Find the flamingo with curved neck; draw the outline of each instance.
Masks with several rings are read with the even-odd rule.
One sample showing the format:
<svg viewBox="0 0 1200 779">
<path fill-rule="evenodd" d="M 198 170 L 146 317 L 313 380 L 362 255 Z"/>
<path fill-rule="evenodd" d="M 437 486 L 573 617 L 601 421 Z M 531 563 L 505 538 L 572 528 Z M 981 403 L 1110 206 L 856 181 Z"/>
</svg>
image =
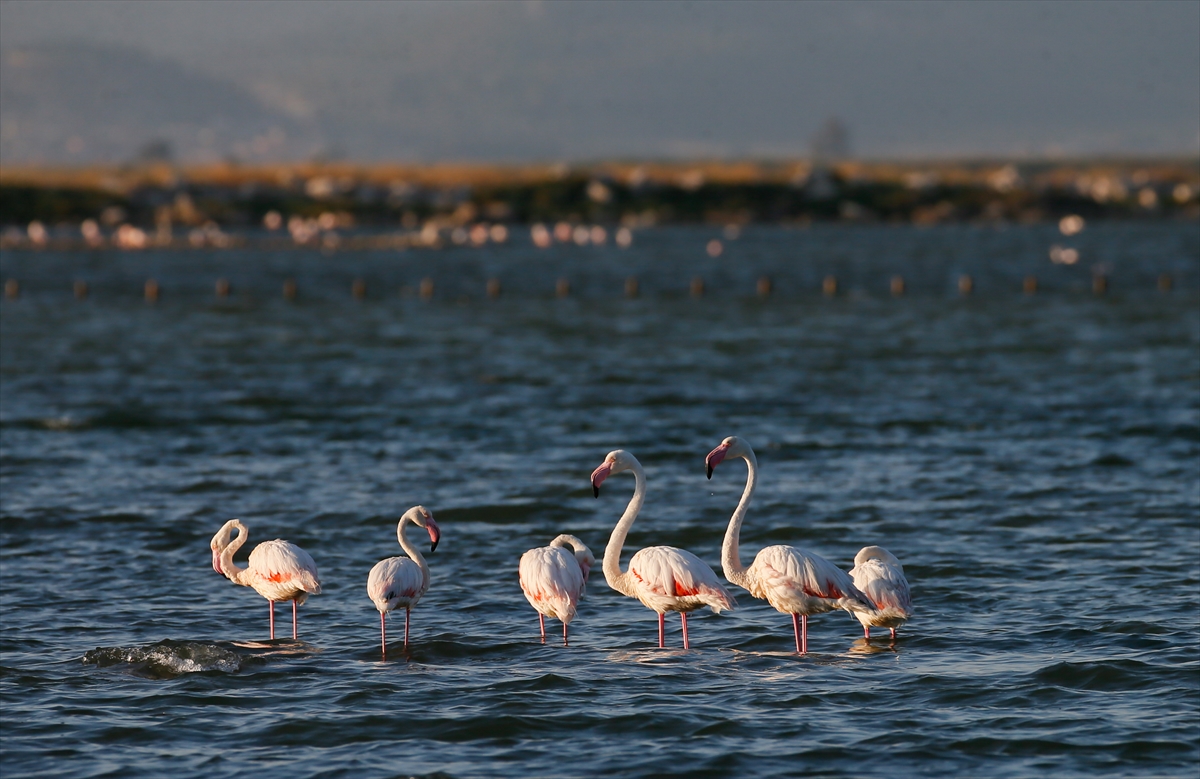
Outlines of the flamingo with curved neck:
<svg viewBox="0 0 1200 779">
<path fill-rule="evenodd" d="M 727 438 L 705 458 L 707 475 L 711 479 L 714 468 L 727 458 L 740 457 L 746 461 L 748 468 L 747 482 L 741 498 L 729 522 L 722 548 L 722 567 L 727 580 L 748 590 L 754 597 L 765 599 L 777 610 L 792 615 L 797 653 L 807 653 L 807 616 L 843 608 L 854 613 L 875 613 L 875 606 L 858 588 L 847 573 L 819 556 L 793 546 L 777 545 L 762 548 L 749 567 L 743 566 L 740 559 L 740 532 L 756 487 L 758 466 L 755 454 L 749 444 L 735 435 Z"/>
<path fill-rule="evenodd" d="M 546 546 L 529 550 L 522 555 L 519 565 L 519 581 L 526 599 L 538 613 L 542 644 L 546 642 L 545 619 L 547 615 L 559 619 L 563 626 L 563 646 L 568 645 L 568 627 L 576 613 L 578 601 L 582 599 L 591 568 L 595 565 L 595 559 L 589 548 L 576 536 L 561 533 Z M 565 550 L 568 544 L 574 553 Z"/>
<path fill-rule="evenodd" d="M 896 639 L 896 629 L 902 625 L 911 617 L 913 610 L 909 586 L 899 560 L 887 550 L 878 546 L 868 546 L 859 551 L 854 560 L 855 566 L 850 572 L 853 581 L 875 605 L 878 610 L 873 614 L 858 612 L 853 614 L 864 627 L 864 637 L 869 641 L 871 627 L 885 627 L 890 629 L 891 638 Z"/>
<path fill-rule="evenodd" d="M 411 609 L 415 606 L 428 589 L 430 581 L 430 570 L 421 552 L 408 541 L 405 530 L 407 525 L 412 524 L 427 530 L 431 541 L 431 552 L 436 550 L 440 537 L 440 530 L 431 512 L 423 506 L 418 505 L 411 508 L 403 514 L 397 525 L 397 539 L 407 557 L 396 556 L 379 561 L 370 571 L 367 584 L 367 593 L 380 614 L 382 652 L 386 655 L 386 614 L 400 607 L 405 608 L 404 647 L 408 646 Z"/>
<path fill-rule="evenodd" d="M 621 571 L 620 558 L 625 540 L 644 503 L 646 488 L 644 469 L 633 455 L 623 450 L 615 450 L 607 455 L 604 463 L 593 472 L 591 479 L 596 498 L 604 480 L 613 474 L 628 470 L 634 472 L 635 492 L 612 533 L 603 557 L 603 571 L 609 586 L 627 596 L 635 598 L 659 615 L 659 648 L 665 648 L 665 612 L 672 611 L 680 612 L 684 649 L 690 648 L 687 626 L 687 613 L 708 605 L 714 613 L 736 608 L 736 601 L 722 585 L 710 567 L 690 552 L 670 546 L 647 547 L 635 553 L 629 562 L 628 571 Z"/>
<path fill-rule="evenodd" d="M 270 638 L 275 639 L 274 603 L 281 601 L 291 601 L 293 605 L 293 639 L 298 639 L 297 606 L 304 603 L 309 594 L 320 594 L 321 587 L 316 566 L 311 556 L 301 548 L 287 541 L 276 539 L 258 544 L 250 553 L 246 567 L 238 567 L 233 560 L 234 555 L 248 540 L 248 529 L 237 519 L 231 519 L 215 534 L 210 543 L 213 569 L 238 585 L 249 586 L 270 602 Z M 238 534 L 235 539 L 232 534 L 236 530 Z"/>
</svg>

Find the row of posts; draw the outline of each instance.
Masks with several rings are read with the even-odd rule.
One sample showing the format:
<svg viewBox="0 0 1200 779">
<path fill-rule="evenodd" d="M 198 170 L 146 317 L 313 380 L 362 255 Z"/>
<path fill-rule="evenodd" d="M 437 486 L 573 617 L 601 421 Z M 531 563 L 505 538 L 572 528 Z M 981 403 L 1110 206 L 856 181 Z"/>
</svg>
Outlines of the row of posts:
<svg viewBox="0 0 1200 779">
<path fill-rule="evenodd" d="M 144 283 L 144 299 L 149 302 L 156 302 L 162 293 L 159 283 L 153 277 Z M 417 292 L 422 301 L 433 299 L 435 286 L 432 278 L 426 277 L 420 281 Z M 839 291 L 839 282 L 835 276 L 829 275 L 822 280 L 822 292 L 827 297 L 835 297 Z M 772 293 L 773 283 L 769 276 L 760 276 L 756 283 L 756 295 L 767 298 Z M 890 279 L 890 293 L 899 298 L 907 292 L 904 276 L 896 275 Z M 971 275 L 963 275 L 958 278 L 957 289 L 962 296 L 973 294 L 975 284 Z M 1097 273 L 1092 280 L 1092 292 L 1103 296 L 1108 290 L 1108 277 Z M 215 295 L 222 300 L 232 295 L 232 285 L 227 279 L 219 278 L 215 286 Z M 639 297 L 639 280 L 635 275 L 625 279 L 624 293 L 627 298 Z M 697 276 L 690 280 L 689 292 L 692 297 L 702 297 L 706 290 L 704 278 Z M 352 280 L 351 296 L 359 300 L 365 299 L 367 292 L 366 282 L 361 278 Z M 568 298 L 572 292 L 569 279 L 559 277 L 555 286 L 555 295 L 560 298 Z M 285 300 L 296 300 L 299 288 L 294 279 L 284 281 L 282 290 Z M 501 283 L 496 277 L 486 281 L 485 291 L 488 298 L 499 298 L 501 294 Z M 20 283 L 11 277 L 5 283 L 5 298 L 14 299 L 20 297 Z M 1038 281 L 1036 276 L 1030 275 L 1023 278 L 1022 291 L 1029 296 L 1038 292 Z M 80 300 L 88 298 L 89 287 L 86 281 L 76 280 L 73 288 L 75 297 Z M 1171 291 L 1174 281 L 1168 273 L 1158 276 L 1157 287 L 1162 292 Z"/>
</svg>

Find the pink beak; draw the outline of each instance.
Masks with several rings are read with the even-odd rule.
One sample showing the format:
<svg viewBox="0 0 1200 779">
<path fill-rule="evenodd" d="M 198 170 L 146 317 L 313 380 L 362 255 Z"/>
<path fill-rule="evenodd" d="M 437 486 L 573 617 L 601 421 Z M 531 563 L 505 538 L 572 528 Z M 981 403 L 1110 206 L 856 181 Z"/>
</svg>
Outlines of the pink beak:
<svg viewBox="0 0 1200 779">
<path fill-rule="evenodd" d="M 223 571 L 220 564 L 220 553 L 216 550 L 212 550 L 212 566 L 215 572 L 223 575 Z"/>
<path fill-rule="evenodd" d="M 429 534 L 431 541 L 431 552 L 435 551 L 441 536 L 440 529 L 437 524 L 431 516 L 426 521 L 426 528 Z"/>
<path fill-rule="evenodd" d="M 591 481 L 593 488 L 595 497 L 599 496 L 599 489 L 604 480 L 610 476 L 612 472 L 613 463 L 607 461 L 592 472 Z"/>
<path fill-rule="evenodd" d="M 705 460 L 707 475 L 710 480 L 714 469 L 714 468 L 723 461 L 729 448 L 729 444 L 721 444 L 709 453 Z"/>
</svg>

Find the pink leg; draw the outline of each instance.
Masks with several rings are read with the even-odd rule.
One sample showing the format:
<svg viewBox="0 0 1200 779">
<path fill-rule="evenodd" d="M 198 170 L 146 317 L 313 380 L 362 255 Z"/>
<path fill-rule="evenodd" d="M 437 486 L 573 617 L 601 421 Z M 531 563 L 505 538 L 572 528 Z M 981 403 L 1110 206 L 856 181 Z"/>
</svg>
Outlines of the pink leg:
<svg viewBox="0 0 1200 779">
<path fill-rule="evenodd" d="M 381 645 L 383 654 L 386 658 L 386 648 L 387 644 L 386 639 L 386 622 L 385 620 L 386 612 L 380 612 L 381 622 Z"/>
<path fill-rule="evenodd" d="M 293 639 L 296 640 L 298 639 L 298 632 L 297 609 L 297 601 L 292 599 L 293 609 Z"/>
<path fill-rule="evenodd" d="M 796 647 L 797 653 L 802 653 L 801 645 L 799 621 L 799 615 L 793 612 L 793 622 Z"/>
<path fill-rule="evenodd" d="M 563 645 L 568 647 L 568 630 L 569 624 L 564 622 L 563 625 Z"/>
<path fill-rule="evenodd" d="M 690 648 L 687 627 L 687 612 L 680 612 L 681 616 L 681 620 L 683 637 L 683 645 L 685 650 Z"/>
<path fill-rule="evenodd" d="M 270 638 L 273 640 L 275 636 L 274 603 L 274 601 L 269 601 L 270 613 Z"/>
<path fill-rule="evenodd" d="M 896 629 L 894 628 L 890 628 L 891 636 L 893 640 L 896 638 Z"/>
<path fill-rule="evenodd" d="M 870 626 L 868 626 L 864 625 L 864 635 L 865 639 L 869 640 L 870 638 Z"/>
<path fill-rule="evenodd" d="M 545 644 L 546 636 L 545 631 L 544 616 L 543 614 L 539 613 L 539 622 L 541 638 L 541 643 Z"/>
<path fill-rule="evenodd" d="M 406 608 L 405 632 L 404 637 L 404 645 L 406 649 L 409 642 L 409 625 L 411 612 L 411 608 Z"/>
<path fill-rule="evenodd" d="M 807 654 L 807 615 L 802 615 L 801 620 L 801 626 L 802 654 Z"/>
<path fill-rule="evenodd" d="M 658 620 L 659 648 L 665 648 L 665 613 L 658 613 Z"/>
</svg>

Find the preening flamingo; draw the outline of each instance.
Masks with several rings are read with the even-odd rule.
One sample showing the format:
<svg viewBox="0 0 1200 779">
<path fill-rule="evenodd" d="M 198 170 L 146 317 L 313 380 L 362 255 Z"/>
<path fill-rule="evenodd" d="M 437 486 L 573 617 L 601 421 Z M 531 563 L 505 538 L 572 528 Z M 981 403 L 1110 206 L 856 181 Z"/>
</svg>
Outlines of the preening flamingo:
<svg viewBox="0 0 1200 779">
<path fill-rule="evenodd" d="M 625 595 L 639 600 L 646 606 L 659 614 L 659 647 L 664 648 L 665 611 L 680 612 L 684 649 L 690 648 L 687 627 L 687 613 L 708 605 L 715 613 L 736 608 L 736 602 L 709 566 L 690 552 L 669 546 L 648 547 L 636 552 L 630 560 L 627 573 L 620 570 L 620 559 L 625 539 L 645 500 L 645 476 L 641 465 L 634 456 L 623 450 L 615 450 L 607 455 L 604 463 L 593 472 L 591 479 L 595 496 L 599 497 L 599 489 L 604 480 L 613 474 L 628 470 L 633 472 L 635 479 L 635 491 L 624 513 L 612 533 L 603 557 L 603 571 L 609 586 Z"/>
<path fill-rule="evenodd" d="M 730 520 L 722 548 L 722 566 L 727 581 L 746 589 L 755 597 L 765 599 L 777 610 L 792 616 L 797 652 L 807 653 L 807 616 L 839 609 L 874 614 L 875 608 L 846 572 L 821 557 L 793 546 L 777 545 L 762 548 L 749 568 L 743 567 L 740 560 L 740 532 L 757 482 L 757 463 L 755 455 L 749 444 L 735 436 L 727 438 L 706 457 L 707 476 L 711 479 L 714 468 L 728 457 L 740 457 L 746 460 L 748 467 L 747 483 L 740 501 Z"/>
<path fill-rule="evenodd" d="M 563 625 L 563 645 L 568 644 L 568 626 L 575 615 L 578 602 L 583 596 L 590 569 L 595 565 L 595 558 L 586 545 L 574 535 L 560 534 L 548 546 L 528 550 L 522 555 L 519 565 L 519 581 L 525 597 L 538 613 L 542 643 L 546 640 L 544 617 L 548 615 L 560 620 Z M 569 544 L 575 554 L 568 552 L 564 547 Z"/>
<path fill-rule="evenodd" d="M 305 602 L 309 594 L 320 594 L 321 587 L 315 562 L 308 553 L 290 542 L 278 539 L 260 543 L 250 553 L 247 567 L 241 568 L 234 565 L 233 556 L 248 540 L 248 530 L 238 519 L 230 519 L 213 537 L 210 544 L 213 569 L 236 584 L 251 587 L 270 602 L 270 638 L 275 638 L 274 602 L 291 600 L 293 607 L 293 639 L 298 639 L 297 606 Z M 235 529 L 239 532 L 236 538 L 231 538 Z"/>
<path fill-rule="evenodd" d="M 430 570 L 420 552 L 407 541 L 405 530 L 407 525 L 411 523 L 427 530 L 431 541 L 431 552 L 435 551 L 440 538 L 440 530 L 431 512 L 420 505 L 411 508 L 402 515 L 397 526 L 397 536 L 400 546 L 409 557 L 392 557 L 379 561 L 370 571 L 367 584 L 367 592 L 380 614 L 382 650 L 386 655 L 386 614 L 402 606 L 406 611 L 404 641 L 404 647 L 408 646 L 410 613 L 429 587 Z"/>
<path fill-rule="evenodd" d="M 896 629 L 910 618 L 913 610 L 909 587 L 900 562 L 887 550 L 877 546 L 868 546 L 859 551 L 855 558 L 855 567 L 849 572 L 855 584 L 871 601 L 877 608 L 876 613 L 852 612 L 863 626 L 865 638 L 869 639 L 871 626 L 890 628 L 892 638 L 896 638 Z"/>
</svg>

